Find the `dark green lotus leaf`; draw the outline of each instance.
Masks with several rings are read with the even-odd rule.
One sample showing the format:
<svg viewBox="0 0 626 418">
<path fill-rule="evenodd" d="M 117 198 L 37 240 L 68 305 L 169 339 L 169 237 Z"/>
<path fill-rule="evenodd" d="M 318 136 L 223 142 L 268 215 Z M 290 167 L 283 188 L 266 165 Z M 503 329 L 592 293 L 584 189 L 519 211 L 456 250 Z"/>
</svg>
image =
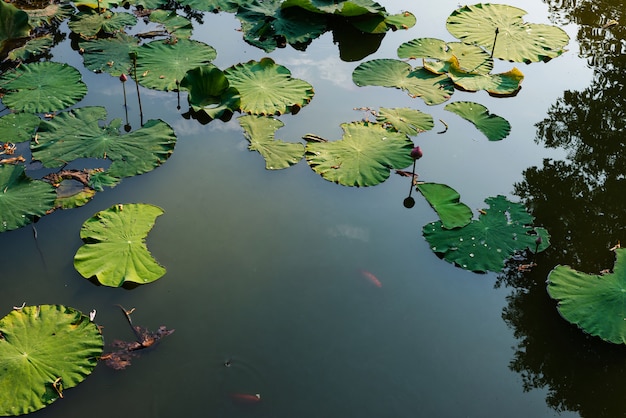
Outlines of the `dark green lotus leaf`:
<svg viewBox="0 0 626 418">
<path fill-rule="evenodd" d="M 389 177 L 391 169 L 401 169 L 409 166 L 413 162 L 410 153 L 415 144 L 404 134 L 387 130 L 380 124 L 373 124 L 365 122 L 354 122 L 341 124 L 344 134 L 341 140 L 329 142 L 309 142 L 306 146 L 306 159 L 309 166 L 326 180 L 346 186 L 372 186 L 383 182 Z"/>
<path fill-rule="evenodd" d="M 15 143 L 30 141 L 41 120 L 40 118 L 33 114 L 27 113 L 11 113 L 4 116 L 0 117 L 0 132 L 2 132 L 2 139 Z"/>
<path fill-rule="evenodd" d="M 408 12 L 403 12 L 405 13 L 395 15 L 377 14 L 365 14 L 347 19 L 349 23 L 363 32 L 374 34 L 384 34 L 390 29 L 394 30 L 407 29 L 414 26 L 416 22 L 415 16 Z"/>
<path fill-rule="evenodd" d="M 501 4 L 477 4 L 469 6 L 464 6 L 454 11 L 447 20 L 446 26 L 450 33 L 464 42 L 480 46 L 489 52 L 493 51 L 493 57 L 516 62 L 531 62 L 546 61 L 562 54 L 570 39 L 565 31 L 555 26 L 527 23 L 521 18 L 527 13 L 523 10 L 512 6 Z M 496 39 L 496 28 L 498 32 Z M 494 39 L 496 40 L 494 49 Z"/>
<path fill-rule="evenodd" d="M 183 6 L 187 6 L 194 10 L 212 12 L 236 12 L 240 6 L 250 3 L 250 0 L 182 0 L 178 2 Z"/>
<path fill-rule="evenodd" d="M 16 229 L 33 222 L 33 218 L 45 215 L 47 211 L 53 208 L 55 197 L 56 199 L 55 189 L 49 184 L 43 181 L 30 179 L 24 172 L 24 165 L 0 165 L 0 232 Z"/>
<path fill-rule="evenodd" d="M 189 90 L 188 100 L 190 105 L 195 112 L 202 112 L 212 119 L 219 118 L 228 113 L 232 114 L 240 108 L 240 95 L 236 88 L 230 87 L 230 83 L 222 71 L 214 65 L 209 64 L 201 67 L 197 67 L 187 72 L 185 76 L 180 83 L 180 87 Z"/>
<path fill-rule="evenodd" d="M 303 144 L 286 142 L 275 139 L 274 133 L 284 125 L 280 120 L 270 117 L 250 115 L 246 115 L 238 118 L 240 124 L 244 130 L 244 133 L 250 144 L 248 149 L 252 151 L 257 151 L 262 155 L 266 162 L 266 169 L 271 170 L 283 169 L 298 163 L 302 158 L 304 154 L 304 148 Z"/>
<path fill-rule="evenodd" d="M 474 220 L 463 228 L 445 229 L 441 221 L 434 222 L 427 224 L 423 227 L 423 235 L 431 247 L 432 251 L 442 255 L 444 259 L 465 269 L 477 272 L 493 271 L 498 273 L 504 266 L 504 262 L 517 252 L 528 249 L 532 252 L 537 251 L 542 251 L 549 246 L 549 233 L 543 228 L 532 226 L 533 218 L 520 203 L 509 202 L 504 196 L 489 197 L 485 201 L 490 207 L 482 212 L 478 220 Z M 542 239 L 541 245 L 537 246 L 536 240 L 539 235 Z"/>
<path fill-rule="evenodd" d="M 401 58 L 415 59 L 424 58 L 424 68 L 434 73 L 439 74 L 447 73 L 452 62 L 458 63 L 459 68 L 466 72 L 480 74 L 488 74 L 493 68 L 493 60 L 488 53 L 479 47 L 472 45 L 456 42 L 445 43 L 444 41 L 434 38 L 419 38 L 402 44 L 398 49 L 398 56 Z"/>
<path fill-rule="evenodd" d="M 265 115 L 277 115 L 297 111 L 308 104 L 312 99 L 314 95 L 313 87 L 305 81 L 291 77 L 291 73 L 286 67 L 276 64 L 271 58 L 264 58 L 259 61 L 252 61 L 242 64 L 237 64 L 225 70 L 225 74 L 229 81 L 231 86 L 238 90 L 241 96 L 241 110 L 247 113 Z"/>
<path fill-rule="evenodd" d="M 409 136 L 414 136 L 424 131 L 431 130 L 434 126 L 434 124 L 432 116 L 415 109 L 407 108 L 380 108 L 376 118 L 378 122 L 387 125 L 397 131 L 405 134 Z"/>
<path fill-rule="evenodd" d="M 137 48 L 139 41 L 136 37 L 127 35 L 123 33 L 118 33 L 113 37 L 84 41 L 79 43 L 80 47 L 83 51 L 83 58 L 85 67 L 94 72 L 105 72 L 117 77 L 123 73 L 129 75 L 132 62 L 129 56 L 129 52 L 133 51 Z"/>
<path fill-rule="evenodd" d="M 85 244 L 79 248 L 74 258 L 74 265 L 77 271 L 85 278 L 96 277 L 99 282 L 105 286 L 118 287 L 127 282 L 142 284 L 152 282 L 162 277 L 166 271 L 151 255 L 146 246 L 145 238 L 154 225 L 156 218 L 165 212 L 157 206 L 146 204 L 118 204 L 99 212 L 84 222 L 80 235 Z"/>
<path fill-rule="evenodd" d="M 458 192 L 445 184 L 429 183 L 417 183 L 417 189 L 425 198 L 431 206 L 438 214 L 443 228 L 450 229 L 463 227 L 469 224 L 472 218 L 472 211 L 468 206 L 460 202 L 460 196 Z"/>
<path fill-rule="evenodd" d="M 448 100 L 454 91 L 454 86 L 449 77 L 445 74 L 440 75 L 434 74 L 420 67 L 413 69 L 409 64 L 399 60 L 391 59 L 377 59 L 361 63 L 353 72 L 352 77 L 355 84 L 359 86 L 372 86 L 393 87 L 407 91 L 411 97 L 421 97 L 427 105 L 434 105 L 442 103 Z"/>
<path fill-rule="evenodd" d="M 4 46 L 5 41 L 29 36 L 31 27 L 27 13 L 19 9 L 12 4 L 2 1 L 0 5 L 0 51 Z"/>
<path fill-rule="evenodd" d="M 51 120 L 42 122 L 38 131 L 38 144 L 30 144 L 33 158 L 42 162 L 45 167 L 59 167 L 70 161 L 80 158 L 107 158 L 113 161 L 107 172 L 111 176 L 121 178 L 144 173 L 152 170 L 167 160 L 173 151 L 176 141 L 173 129 L 166 123 L 160 120 L 150 120 L 137 130 L 125 135 L 120 135 L 121 119 L 116 119 L 107 126 L 101 126 L 99 122 L 106 118 L 106 109 L 102 107 L 84 107 L 61 113 Z"/>
<path fill-rule="evenodd" d="M 488 109 L 484 106 L 480 104 L 472 102 L 456 102 L 447 104 L 443 109 L 452 112 L 474 124 L 490 141 L 498 141 L 503 139 L 510 134 L 511 126 L 507 120 L 495 114 L 490 114 Z"/>
<path fill-rule="evenodd" d="M 42 55 L 48 53 L 54 44 L 53 36 L 49 34 L 29 40 L 26 44 L 19 48 L 11 50 L 8 55 L 8 59 L 14 61 L 23 61 L 33 60 L 34 58 Z"/>
<path fill-rule="evenodd" d="M 0 416 L 13 416 L 25 414 L 42 409 L 61 397 L 65 391 L 81 383 L 95 368 L 103 351 L 103 339 L 97 325 L 76 309 L 60 305 L 39 305 L 15 309 L 0 320 L 0 399 Z"/>
<path fill-rule="evenodd" d="M 449 75 L 456 87 L 466 91 L 474 92 L 480 90 L 486 90 L 490 95 L 497 96 L 510 97 L 516 95 L 521 88 L 521 83 L 525 76 L 515 67 L 507 72 L 498 74 L 481 74 L 465 72 L 460 67 L 455 57 L 452 57 L 452 62 L 449 68 Z"/>
<path fill-rule="evenodd" d="M 80 72 L 75 68 L 66 64 L 51 62 L 37 62 L 21 65 L 16 69 L 0 76 L 0 84 L 6 93 L 2 99 L 4 105 L 16 111 L 20 111 L 36 113 L 53 112 L 73 105 L 82 99 L 87 92 L 87 88 L 81 77 Z"/>
<path fill-rule="evenodd" d="M 71 31 L 87 38 L 94 37 L 100 32 L 107 33 L 114 33 L 120 31 L 124 28 L 134 26 L 137 22 L 137 18 L 133 15 L 129 13 L 119 13 L 107 11 L 100 13 L 90 9 L 89 11 L 81 12 L 72 16 L 68 24 Z"/>
<path fill-rule="evenodd" d="M 150 15 L 150 21 L 162 24 L 164 26 L 168 33 L 173 34 L 179 39 L 183 38 L 188 39 L 192 35 L 193 26 L 190 20 L 177 14 L 176 11 L 160 10 L 154 10 Z"/>
<path fill-rule="evenodd" d="M 120 178 L 111 175 L 105 171 L 95 171 L 90 174 L 89 179 L 89 186 L 97 191 L 103 191 L 105 187 L 113 187 L 120 183 Z"/>
<path fill-rule="evenodd" d="M 346 17 L 351 17 L 369 14 L 375 14 L 386 15 L 386 9 L 379 4 L 370 0 L 286 0 L 283 4 L 283 8 L 299 7 L 312 12 L 326 14 L 333 14 Z"/>
<path fill-rule="evenodd" d="M 44 27 L 47 25 L 54 23 L 58 23 L 72 16 L 76 12 L 72 4 L 64 4 L 52 3 L 41 9 L 33 9 L 25 10 L 29 17 L 29 23 L 34 27 Z"/>
<path fill-rule="evenodd" d="M 176 42 L 164 41 L 152 41 L 137 48 L 137 71 L 139 83 L 145 87 L 158 90 L 170 91 L 178 89 L 178 84 L 183 78 L 188 70 L 210 63 L 217 55 L 214 48 L 204 43 L 193 40 L 180 39 Z"/>
<path fill-rule="evenodd" d="M 549 295 L 558 302 L 558 310 L 563 318 L 589 334 L 609 342 L 619 344 L 626 344 L 626 317 L 624 309 L 626 305 L 626 248 L 619 248 L 615 250 L 616 260 L 612 273 L 598 275 L 583 273 L 575 270 L 568 266 L 558 265 L 548 274 L 548 283 L 547 287 Z"/>
</svg>

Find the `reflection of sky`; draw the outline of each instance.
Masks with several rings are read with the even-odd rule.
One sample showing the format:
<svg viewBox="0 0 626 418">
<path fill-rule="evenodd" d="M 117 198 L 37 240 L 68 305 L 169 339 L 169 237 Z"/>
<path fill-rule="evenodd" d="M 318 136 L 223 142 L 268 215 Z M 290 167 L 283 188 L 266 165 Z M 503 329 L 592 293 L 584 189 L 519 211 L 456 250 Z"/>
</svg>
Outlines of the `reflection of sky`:
<svg viewBox="0 0 626 418">
<path fill-rule="evenodd" d="M 345 66 L 346 62 L 341 61 L 337 55 L 331 55 L 318 59 L 311 58 L 309 54 L 303 53 L 302 56 L 295 56 L 284 61 L 283 65 L 287 66 L 291 71 L 293 77 L 308 80 L 312 85 L 318 79 L 327 81 L 336 86 L 346 90 L 355 90 L 359 88 L 352 82 L 351 73 L 343 71 L 338 71 L 338 67 Z"/>
</svg>

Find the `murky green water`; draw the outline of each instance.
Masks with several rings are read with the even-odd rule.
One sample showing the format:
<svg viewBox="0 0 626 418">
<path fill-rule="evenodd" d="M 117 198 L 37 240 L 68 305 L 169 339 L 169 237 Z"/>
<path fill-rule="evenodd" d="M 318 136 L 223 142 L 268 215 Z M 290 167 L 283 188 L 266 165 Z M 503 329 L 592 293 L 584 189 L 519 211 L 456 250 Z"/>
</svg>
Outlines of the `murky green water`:
<svg viewBox="0 0 626 418">
<path fill-rule="evenodd" d="M 624 122 L 622 26 L 607 31 L 599 28 L 610 18 L 620 20 L 622 9 L 617 1 L 552 3 L 552 16 L 572 37 L 568 53 L 546 64 L 516 65 L 527 75 L 516 98 L 494 99 L 483 93 L 455 93 L 453 100 L 475 100 L 512 123 L 512 135 L 499 143 L 489 143 L 475 128 L 438 106 L 430 107 L 398 90 L 375 87 L 357 88 L 350 75 L 359 62 L 343 62 L 329 32 L 313 42 L 304 53 L 288 47 L 268 55 L 313 85 L 317 95 L 298 115 L 281 117 L 285 125 L 276 136 L 294 142 L 307 132 L 338 140 L 341 123 L 363 118 L 353 107 L 415 107 L 450 125 L 447 134 L 437 135 L 442 125 L 415 138 L 425 154 L 418 164 L 420 179 L 452 185 L 472 209 L 484 207 L 483 199 L 500 194 L 527 201 L 538 221 L 553 234 L 553 247 L 541 255 L 533 272 L 479 275 L 456 268 L 434 256 L 421 234 L 421 227 L 437 216 L 417 194 L 415 208 L 408 210 L 401 205 L 409 190 L 408 179 L 397 176 L 374 188 L 352 189 L 329 183 L 311 171 L 304 161 L 287 170 L 268 172 L 260 155 L 249 152 L 237 120 L 204 124 L 181 117 L 175 95 L 143 90 L 145 118 L 162 118 L 173 126 L 179 139 L 174 154 L 163 166 L 98 195 L 85 207 L 44 217 L 36 224 L 38 239 L 34 241 L 32 227 L 1 234 L 0 306 L 4 316 L 14 305 L 60 303 L 88 312 L 95 308 L 106 340 L 133 338 L 117 304 L 135 308 L 134 322 L 152 329 L 163 324 L 177 331 L 125 371 L 112 371 L 101 364 L 85 382 L 65 393 L 65 398 L 35 414 L 42 417 L 318 417 L 624 417 L 624 349 L 587 337 L 560 318 L 545 290 L 546 275 L 558 263 L 593 272 L 612 267 L 613 256 L 607 249 L 625 237 L 623 134 Z M 148 237 L 148 247 L 168 272 L 160 281 L 130 290 L 105 288 L 83 279 L 73 268 L 72 259 L 81 242 L 78 230 L 85 219 L 114 203 L 154 203 L 165 210 Z M 454 40 L 445 30 L 445 18 L 458 6 L 456 1 L 429 2 L 386 0 L 381 2 L 392 14 L 408 8 L 419 20 L 412 30 L 386 34 L 378 51 L 364 59 L 395 58 L 398 45 L 419 36 Z M 220 69 L 267 55 L 242 41 L 237 20 L 230 14 L 208 15 L 193 37 L 216 47 Z M 53 50 L 54 60 L 76 63 L 90 89 L 82 105 L 106 105 L 110 118 L 123 116 L 121 83 L 106 74 L 94 75 L 83 69 L 78 55 L 67 42 Z M 549 7 L 538 0 L 507 2 L 529 11 L 526 21 L 551 24 Z M 230 393 L 260 393 L 263 401 L 254 405 L 233 404 Z M 375 288 L 359 271 L 371 271 L 383 285 Z M 139 126 L 136 104 L 130 102 L 131 125 Z M 514 65 L 500 62 L 495 70 L 506 71 Z M 563 111 L 547 113 L 558 102 Z"/>
</svg>

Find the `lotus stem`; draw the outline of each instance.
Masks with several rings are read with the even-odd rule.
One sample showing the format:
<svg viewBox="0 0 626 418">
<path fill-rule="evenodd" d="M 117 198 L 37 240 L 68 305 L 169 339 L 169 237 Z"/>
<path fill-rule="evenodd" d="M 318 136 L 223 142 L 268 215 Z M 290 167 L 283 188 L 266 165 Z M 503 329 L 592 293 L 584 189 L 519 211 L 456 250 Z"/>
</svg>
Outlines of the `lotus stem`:
<svg viewBox="0 0 626 418">
<path fill-rule="evenodd" d="M 140 114 L 140 125 L 143 126 L 143 115 L 142 106 L 138 81 L 136 67 L 136 62 L 137 56 L 135 52 L 131 52 L 130 55 L 132 59 L 133 63 L 133 77 L 135 81 L 136 89 L 138 98 L 138 102 Z"/>
<path fill-rule="evenodd" d="M 499 29 L 500 28 L 496 27 L 495 32 L 494 40 L 491 53 L 491 58 L 493 58 L 493 56 L 495 49 L 497 38 L 499 33 Z"/>
</svg>

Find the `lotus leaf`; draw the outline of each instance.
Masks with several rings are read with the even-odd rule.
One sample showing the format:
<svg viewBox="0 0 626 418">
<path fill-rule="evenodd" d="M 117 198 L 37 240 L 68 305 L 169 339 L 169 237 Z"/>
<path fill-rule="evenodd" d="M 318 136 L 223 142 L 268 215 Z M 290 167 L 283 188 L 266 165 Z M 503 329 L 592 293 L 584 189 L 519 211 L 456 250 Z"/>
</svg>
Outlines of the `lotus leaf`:
<svg viewBox="0 0 626 418">
<path fill-rule="evenodd" d="M 565 31 L 555 26 L 526 23 L 521 18 L 527 13 L 523 10 L 512 6 L 501 4 L 477 4 L 462 7 L 453 12 L 447 20 L 446 26 L 450 33 L 464 42 L 481 46 L 491 53 L 493 57 L 516 62 L 531 62 L 546 61 L 562 54 L 564 47 L 569 43 L 569 38 Z"/>
<path fill-rule="evenodd" d="M 408 12 L 405 12 L 401 14 L 386 16 L 386 14 L 367 14 L 354 17 L 348 19 L 348 22 L 363 32 L 373 34 L 384 34 L 391 28 L 392 30 L 407 29 L 415 25 L 416 19 L 414 15 Z"/>
<path fill-rule="evenodd" d="M 43 27 L 49 24 L 62 21 L 72 16 L 75 12 L 73 5 L 69 4 L 61 4 L 53 3 L 47 5 L 44 9 L 39 9 L 25 10 L 29 17 L 29 23 L 34 27 Z"/>
<path fill-rule="evenodd" d="M 77 69 L 69 65 L 53 62 L 37 62 L 21 65 L 16 69 L 0 76 L 0 84 L 6 92 L 2 100 L 5 106 L 16 111 L 37 113 L 58 111 L 75 104 L 83 98 L 87 92 L 87 87 L 81 79 L 81 74 Z"/>
<path fill-rule="evenodd" d="M 407 91 L 413 97 L 421 97 L 427 105 L 434 105 L 442 103 L 448 100 L 454 91 L 453 83 L 447 75 L 436 75 L 420 67 L 414 69 L 408 64 L 402 61 L 391 59 L 376 59 L 362 63 L 353 70 L 352 76 L 354 83 L 358 86 L 365 86 L 369 85 L 387 87 L 393 87 Z"/>
<path fill-rule="evenodd" d="M 238 118 L 240 124 L 244 130 L 244 134 L 250 143 L 249 150 L 253 151 L 257 151 L 262 155 L 266 162 L 266 169 L 273 170 L 286 168 L 299 162 L 302 158 L 304 154 L 304 146 L 300 143 L 294 143 L 286 142 L 275 139 L 274 135 L 276 131 L 284 125 L 280 120 L 271 117 L 267 117 L 251 115 L 246 115 Z"/>
<path fill-rule="evenodd" d="M 123 2 L 126 4 L 131 4 L 145 9 L 154 10 L 164 8 L 167 4 L 169 0 L 131 0 Z M 180 2 L 182 6 L 183 2 Z"/>
<path fill-rule="evenodd" d="M 480 104 L 472 102 L 456 102 L 447 104 L 443 109 L 452 112 L 474 124 L 490 141 L 498 141 L 503 139 L 509 135 L 511 128 L 509 122 L 505 119 L 497 115 L 490 114 L 487 108 Z"/>
<path fill-rule="evenodd" d="M 105 72 L 117 77 L 123 73 L 129 73 L 132 63 L 128 53 L 134 51 L 137 47 L 139 42 L 137 38 L 123 33 L 119 33 L 114 37 L 79 42 L 80 47 L 83 51 L 83 58 L 85 67 L 94 72 Z"/>
<path fill-rule="evenodd" d="M 26 225 L 32 222 L 35 216 L 44 216 L 48 210 L 52 209 L 56 195 L 53 187 L 48 183 L 38 180 L 33 180 L 26 176 L 23 165 L 0 165 L 0 232 L 16 229 Z"/>
<path fill-rule="evenodd" d="M 182 6 L 186 6 L 194 10 L 212 12 L 236 12 L 239 6 L 249 3 L 249 0 L 182 0 L 179 2 Z"/>
<path fill-rule="evenodd" d="M 101 284 L 112 287 L 120 287 L 126 282 L 144 284 L 155 281 L 164 275 L 166 271 L 150 254 L 145 243 L 145 238 L 153 226 L 157 217 L 164 213 L 162 209 L 156 206 L 147 204 L 118 204 L 99 212 L 89 219 L 85 221 L 81 229 L 80 235 L 85 244 L 79 248 L 74 258 L 74 265 L 77 271 L 85 278 L 96 277 Z"/>
<path fill-rule="evenodd" d="M 532 252 L 537 251 L 542 251 L 549 246 L 549 234 L 544 228 L 532 227 L 533 217 L 526 211 L 524 206 L 518 203 L 509 202 L 504 196 L 489 197 L 485 201 L 490 207 L 482 211 L 478 220 L 473 220 L 463 228 L 445 229 L 441 221 L 434 222 L 427 224 L 423 227 L 423 234 L 434 252 L 442 255 L 444 259 L 465 269 L 477 272 L 493 271 L 498 273 L 504 266 L 504 262 L 517 252 L 528 249 Z M 537 237 L 542 237 L 541 244 L 536 243 Z"/>
<path fill-rule="evenodd" d="M 134 26 L 137 22 L 137 18 L 133 15 L 129 13 L 118 13 L 107 11 L 101 13 L 91 10 L 84 12 L 80 12 L 72 16 L 68 24 L 71 31 L 85 37 L 95 37 L 99 32 L 108 33 L 114 33 L 119 31 L 126 27 Z"/>
<path fill-rule="evenodd" d="M 458 42 L 445 43 L 444 41 L 434 38 L 420 38 L 401 44 L 397 51 L 399 58 L 407 58 L 411 59 L 424 58 L 424 67 L 430 71 L 437 74 L 447 73 L 454 57 L 460 68 L 465 72 L 480 74 L 487 74 L 493 69 L 493 60 L 488 53 L 479 47 Z"/>
<path fill-rule="evenodd" d="M 503 96 L 510 97 L 516 95 L 521 88 L 521 83 L 525 76 L 515 67 L 507 72 L 498 74 L 485 74 L 469 73 L 464 71 L 459 67 L 458 60 L 453 56 L 452 62 L 449 68 L 449 75 L 456 87 L 466 91 L 474 92 L 480 90 L 485 90 L 490 94 L 494 96 Z"/>
<path fill-rule="evenodd" d="M 367 14 L 378 14 L 385 15 L 387 11 L 379 4 L 370 0 L 286 0 L 283 4 L 282 8 L 299 7 L 316 13 L 333 14 L 348 17 L 360 16 Z"/>
<path fill-rule="evenodd" d="M 204 43 L 193 40 L 181 39 L 174 42 L 168 40 L 160 41 L 152 41 L 137 48 L 137 72 L 140 84 L 148 88 L 167 91 L 178 90 L 178 84 L 182 79 L 187 71 L 196 67 L 207 64 L 216 58 L 216 52 L 214 48 Z"/>
<path fill-rule="evenodd" d="M 120 179 L 111 175 L 104 171 L 95 171 L 90 174 L 89 179 L 89 186 L 97 191 L 103 191 L 105 187 L 114 187 L 119 183 Z"/>
<path fill-rule="evenodd" d="M 0 51 L 4 46 L 6 40 L 19 38 L 29 36 L 31 28 L 29 24 L 28 14 L 9 3 L 2 1 L 0 5 Z"/>
<path fill-rule="evenodd" d="M 414 136 L 424 131 L 431 130 L 434 126 L 434 124 L 432 116 L 415 109 L 407 108 L 380 108 L 376 118 L 378 122 L 389 126 L 396 130 L 409 136 Z"/>
<path fill-rule="evenodd" d="M 305 81 L 291 77 L 291 73 L 286 67 L 276 64 L 271 58 L 264 58 L 259 61 L 250 61 L 244 64 L 237 64 L 225 70 L 225 74 L 229 81 L 231 86 L 237 89 L 241 96 L 241 110 L 247 113 L 265 115 L 277 115 L 290 112 L 296 112 L 311 101 L 314 94 L 313 87 Z"/>
<path fill-rule="evenodd" d="M 8 59 L 14 61 L 22 61 L 32 60 L 34 57 L 42 55 L 48 52 L 54 44 L 54 38 L 50 34 L 29 40 L 26 44 L 19 48 L 11 50 L 8 55 Z"/>
<path fill-rule="evenodd" d="M 426 199 L 431 206 L 438 214 L 443 228 L 450 229 L 463 227 L 470 223 L 472 218 L 472 211 L 468 206 L 460 202 L 460 196 L 458 192 L 445 184 L 429 183 L 417 183 L 417 189 Z"/>
<path fill-rule="evenodd" d="M 596 275 L 583 273 L 575 270 L 568 266 L 558 265 L 548 274 L 548 283 L 547 287 L 549 295 L 558 302 L 558 310 L 563 318 L 591 335 L 599 337 L 606 341 L 618 344 L 626 344 L 626 278 L 626 248 L 619 248 L 615 250 L 616 259 L 613 271 L 609 273 Z"/>
<path fill-rule="evenodd" d="M 89 202 L 95 196 L 96 190 L 81 185 L 81 184 L 71 180 L 63 180 L 56 189 L 57 197 L 55 201 L 54 207 L 58 209 L 70 209 L 83 206 Z"/>
<path fill-rule="evenodd" d="M 118 5 L 120 2 L 116 0 L 78 0 L 74 2 L 76 7 L 81 8 L 87 7 L 99 11 L 104 11 Z"/>
<path fill-rule="evenodd" d="M 240 96 L 238 90 L 229 86 L 229 81 L 221 70 L 213 65 L 209 64 L 204 66 L 198 67 L 187 72 L 179 85 L 189 91 L 188 99 L 189 103 L 194 111 L 205 113 L 209 118 L 214 119 L 219 118 L 228 113 L 231 114 L 240 108 Z"/>
<path fill-rule="evenodd" d="M 150 21 L 162 24 L 164 26 L 168 33 L 173 34 L 179 39 L 184 38 L 190 38 L 193 28 L 193 26 L 190 20 L 177 14 L 176 11 L 158 10 L 154 10 L 150 15 Z"/>
<path fill-rule="evenodd" d="M 28 306 L 14 310 L 0 320 L 0 409 L 0 416 L 12 416 L 26 414 L 42 409 L 62 396 L 63 391 L 78 385 L 93 371 L 103 350 L 103 338 L 96 324 L 76 309 L 60 305 Z"/>
<path fill-rule="evenodd" d="M 173 151 L 176 141 L 173 129 L 166 123 L 160 120 L 150 120 L 137 130 L 125 135 L 120 135 L 121 119 L 116 119 L 107 126 L 100 126 L 99 121 L 106 119 L 106 109 L 102 107 L 84 107 L 61 113 L 51 120 L 42 122 L 38 131 L 39 138 L 37 144 L 31 144 L 33 158 L 42 162 L 45 167 L 59 167 L 69 161 L 81 158 L 107 158 L 113 161 L 107 172 L 109 175 L 120 178 L 144 173 L 152 170 L 167 160 Z"/>
<path fill-rule="evenodd" d="M 373 124 L 365 122 L 354 122 L 341 124 L 344 134 L 341 140 L 329 142 L 309 142 L 306 146 L 306 159 L 311 168 L 325 179 L 346 186 L 372 186 L 383 182 L 389 177 L 391 169 L 401 169 L 407 167 L 413 162 L 410 153 L 414 145 L 403 133 L 389 131 L 380 124 Z"/>
<path fill-rule="evenodd" d="M 15 143 L 30 141 L 41 120 L 40 118 L 35 115 L 28 113 L 12 113 L 0 117 L 0 132 L 2 132 L 2 139 Z"/>
<path fill-rule="evenodd" d="M 393 30 L 408 29 L 414 26 L 417 21 L 416 16 L 406 10 L 405 12 L 399 14 L 391 15 L 385 17 L 385 23 L 387 27 Z"/>
</svg>

